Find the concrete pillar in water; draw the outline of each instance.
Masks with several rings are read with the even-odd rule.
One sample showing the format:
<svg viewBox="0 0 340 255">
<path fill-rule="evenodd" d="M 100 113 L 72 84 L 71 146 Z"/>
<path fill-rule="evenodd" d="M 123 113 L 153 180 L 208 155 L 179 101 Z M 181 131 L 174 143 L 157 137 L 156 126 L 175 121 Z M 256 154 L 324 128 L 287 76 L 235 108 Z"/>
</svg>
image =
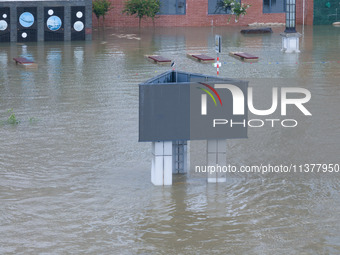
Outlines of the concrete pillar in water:
<svg viewBox="0 0 340 255">
<path fill-rule="evenodd" d="M 157 142 L 152 142 L 152 160 L 151 177 L 151 181 L 154 185 L 159 186 L 168 185 L 172 185 L 172 171 L 173 167 L 172 165 L 173 161 L 172 154 L 173 150 L 172 145 L 172 141 L 159 141 Z"/>
<path fill-rule="evenodd" d="M 218 170 L 221 170 L 225 165 L 226 167 L 226 140 L 207 140 L 207 166 L 209 170 L 207 172 L 207 179 L 208 183 L 211 183 L 226 182 L 226 173 Z"/>
<path fill-rule="evenodd" d="M 295 52 L 298 53 L 300 52 L 299 47 L 299 39 L 301 36 L 301 34 L 299 33 L 281 33 L 282 39 L 282 51 L 286 53 L 291 53 Z"/>
</svg>

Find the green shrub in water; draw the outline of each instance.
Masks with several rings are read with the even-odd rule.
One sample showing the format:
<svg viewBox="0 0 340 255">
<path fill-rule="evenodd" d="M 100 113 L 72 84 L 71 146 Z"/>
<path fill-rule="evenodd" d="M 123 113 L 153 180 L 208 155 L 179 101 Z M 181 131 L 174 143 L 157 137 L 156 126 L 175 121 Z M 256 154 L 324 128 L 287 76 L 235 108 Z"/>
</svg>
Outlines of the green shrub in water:
<svg viewBox="0 0 340 255">
<path fill-rule="evenodd" d="M 12 114 L 8 117 L 7 122 L 9 124 L 10 124 L 14 125 L 19 124 L 20 121 L 17 119 L 13 111 L 13 109 L 9 109 L 11 110 L 7 110 L 9 111 L 7 112 Z"/>
</svg>

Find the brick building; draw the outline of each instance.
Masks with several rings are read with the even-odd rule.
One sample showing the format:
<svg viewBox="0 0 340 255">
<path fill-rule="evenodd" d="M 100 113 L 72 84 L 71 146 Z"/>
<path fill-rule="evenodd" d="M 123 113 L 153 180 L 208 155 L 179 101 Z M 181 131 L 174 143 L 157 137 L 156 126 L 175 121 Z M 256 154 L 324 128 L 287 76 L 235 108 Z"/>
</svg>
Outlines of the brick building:
<svg viewBox="0 0 340 255">
<path fill-rule="evenodd" d="M 155 20 L 155 25 L 162 27 L 187 26 L 216 26 L 237 25 L 242 26 L 257 22 L 262 23 L 285 22 L 285 8 L 284 6 L 285 0 L 242 0 L 242 3 L 250 4 L 251 6 L 247 11 L 247 15 L 240 17 L 239 21 L 236 23 L 233 15 L 228 23 L 230 14 L 222 8 L 218 8 L 218 2 L 222 0 L 160 0 L 161 4 L 161 10 L 160 14 Z M 122 14 L 125 0 L 111 0 L 113 8 L 107 15 L 105 19 L 105 25 L 109 27 L 133 27 L 138 26 L 138 18 Z M 297 23 L 302 24 L 304 14 L 304 20 L 305 24 L 313 24 L 313 0 L 296 0 L 296 9 Z M 151 19 L 143 19 L 141 26 L 153 26 Z M 94 16 L 93 22 L 96 27 L 97 21 Z"/>
</svg>

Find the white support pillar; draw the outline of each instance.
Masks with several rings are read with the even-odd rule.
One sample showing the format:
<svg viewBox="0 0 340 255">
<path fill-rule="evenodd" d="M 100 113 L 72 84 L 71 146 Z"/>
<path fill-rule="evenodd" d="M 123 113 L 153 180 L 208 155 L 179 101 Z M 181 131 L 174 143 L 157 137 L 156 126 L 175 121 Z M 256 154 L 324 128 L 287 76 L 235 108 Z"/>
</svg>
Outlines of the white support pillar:
<svg viewBox="0 0 340 255">
<path fill-rule="evenodd" d="M 226 173 L 225 173 L 221 171 L 224 165 L 225 167 L 226 165 L 226 140 L 207 140 L 207 165 L 208 169 L 207 178 L 208 183 L 211 183 L 226 182 Z"/>
<path fill-rule="evenodd" d="M 299 39 L 301 36 L 301 34 L 299 33 L 281 33 L 282 39 L 282 51 L 286 53 L 291 53 L 295 52 L 298 53 L 300 52 L 299 47 Z"/>
<path fill-rule="evenodd" d="M 152 145 L 152 160 L 151 177 L 151 181 L 154 185 L 159 186 L 168 185 L 172 185 L 172 141 L 160 141 L 158 142 L 153 142 Z"/>
</svg>

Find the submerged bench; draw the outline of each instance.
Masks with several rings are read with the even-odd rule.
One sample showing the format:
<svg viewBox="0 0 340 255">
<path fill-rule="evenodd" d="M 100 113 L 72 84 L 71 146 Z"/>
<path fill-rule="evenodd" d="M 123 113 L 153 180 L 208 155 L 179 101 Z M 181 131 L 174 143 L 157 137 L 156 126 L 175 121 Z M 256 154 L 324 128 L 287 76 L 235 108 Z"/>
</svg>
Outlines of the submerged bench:
<svg viewBox="0 0 340 255">
<path fill-rule="evenodd" d="M 187 58 L 188 57 L 194 60 L 199 62 L 208 63 L 215 62 L 215 59 L 211 57 L 204 54 L 187 54 Z"/>
<path fill-rule="evenodd" d="M 248 53 L 242 52 L 230 52 L 229 55 L 235 58 L 245 62 L 257 62 L 259 58 L 256 56 L 252 55 Z"/>
<path fill-rule="evenodd" d="M 148 60 L 154 63 L 164 65 L 170 65 L 172 61 L 171 60 L 161 56 L 157 55 L 148 55 L 146 56 Z"/>
<path fill-rule="evenodd" d="M 33 68 L 37 67 L 37 64 L 34 62 L 23 57 L 19 57 L 17 58 L 13 58 L 13 59 L 17 65 L 19 64 L 21 66 L 28 68 Z"/>
<path fill-rule="evenodd" d="M 263 28 L 247 29 L 241 30 L 241 33 L 244 34 L 258 34 L 273 33 L 272 29 L 268 27 L 267 28 Z"/>
</svg>

